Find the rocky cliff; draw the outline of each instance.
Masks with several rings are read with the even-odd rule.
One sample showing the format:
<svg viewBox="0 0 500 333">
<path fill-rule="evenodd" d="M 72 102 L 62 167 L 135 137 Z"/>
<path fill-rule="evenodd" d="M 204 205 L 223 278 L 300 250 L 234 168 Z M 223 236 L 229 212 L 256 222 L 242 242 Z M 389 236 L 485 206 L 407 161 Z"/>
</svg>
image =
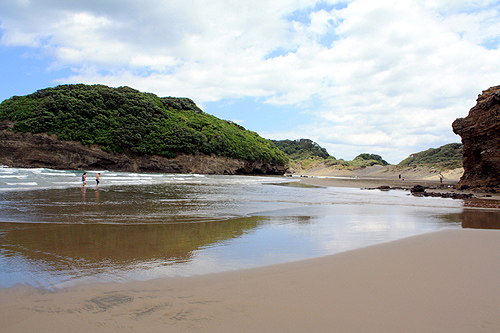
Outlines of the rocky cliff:
<svg viewBox="0 0 500 333">
<path fill-rule="evenodd" d="M 203 154 L 192 155 L 182 154 L 173 159 L 157 156 L 137 156 L 133 157 L 123 154 L 112 154 L 104 152 L 97 146 L 89 147 L 77 142 L 58 140 L 55 135 L 24 133 L 16 133 L 11 130 L 12 123 L 4 120 L 0 125 L 0 164 L 15 167 L 33 168 L 38 167 L 72 170 L 105 170 L 139 172 L 186 173 L 215 174 L 259 174 L 282 175 L 286 171 L 286 167 L 269 163 L 249 162 L 244 160 Z"/>
<path fill-rule="evenodd" d="M 463 163 L 464 173 L 459 182 L 458 186 L 469 186 L 473 188 L 481 188 L 493 192 L 500 192 L 500 86 L 496 86 L 483 91 L 477 100 L 477 104 L 470 110 L 467 117 L 456 119 L 453 124 L 453 132 L 461 136 L 463 145 Z"/>
</svg>

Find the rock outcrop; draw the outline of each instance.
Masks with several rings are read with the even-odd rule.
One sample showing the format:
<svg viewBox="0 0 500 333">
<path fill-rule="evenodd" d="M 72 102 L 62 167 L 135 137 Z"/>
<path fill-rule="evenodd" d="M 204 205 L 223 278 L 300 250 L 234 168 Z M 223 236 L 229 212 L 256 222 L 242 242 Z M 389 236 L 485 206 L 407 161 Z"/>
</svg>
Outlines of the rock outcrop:
<svg viewBox="0 0 500 333">
<path fill-rule="evenodd" d="M 477 104 L 470 110 L 467 117 L 456 119 L 453 124 L 453 132 L 461 136 L 463 145 L 463 163 L 464 173 L 459 182 L 458 187 L 469 187 L 473 189 L 481 189 L 493 192 L 500 192 L 500 86 L 495 86 L 483 91 L 477 100 Z"/>
<path fill-rule="evenodd" d="M 130 156 L 123 154 L 116 155 L 104 152 L 98 147 L 88 147 L 76 142 L 58 140 L 55 135 L 24 133 L 17 133 L 10 130 L 12 123 L 0 122 L 0 164 L 12 167 L 34 168 L 39 167 L 70 170 L 104 170 L 138 172 L 177 173 L 224 174 L 256 174 L 283 175 L 287 167 L 268 163 L 250 162 L 243 160 L 217 156 L 199 155 L 180 155 L 173 159 L 157 156 Z"/>
</svg>

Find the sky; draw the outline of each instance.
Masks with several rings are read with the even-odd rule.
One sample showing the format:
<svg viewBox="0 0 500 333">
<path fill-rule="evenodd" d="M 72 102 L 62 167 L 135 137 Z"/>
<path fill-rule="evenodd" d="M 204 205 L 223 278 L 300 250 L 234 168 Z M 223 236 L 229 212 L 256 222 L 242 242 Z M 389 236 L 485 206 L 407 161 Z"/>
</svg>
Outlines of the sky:
<svg viewBox="0 0 500 333">
<path fill-rule="evenodd" d="M 308 138 L 325 148 L 335 157 L 350 160 L 362 153 L 378 154 L 394 165 L 413 153 L 461 140 L 452 131 L 451 124 L 456 118 L 465 117 L 483 90 L 500 84 L 500 0 L 355 0 L 345 1 L 273 0 L 232 1 L 226 0 L 1 0 L 0 7 L 0 100 L 61 84 L 80 83 L 130 87 L 161 96 L 189 97 L 206 112 L 220 118 L 233 121 L 266 138 L 278 140 Z"/>
</svg>

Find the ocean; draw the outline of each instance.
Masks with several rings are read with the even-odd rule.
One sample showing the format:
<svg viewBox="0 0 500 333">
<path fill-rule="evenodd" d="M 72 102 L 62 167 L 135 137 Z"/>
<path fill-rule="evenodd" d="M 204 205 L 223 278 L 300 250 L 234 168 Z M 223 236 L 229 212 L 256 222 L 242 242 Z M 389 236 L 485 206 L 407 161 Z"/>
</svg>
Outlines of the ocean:
<svg viewBox="0 0 500 333">
<path fill-rule="evenodd" d="M 82 172 L 44 169 L 24 169 L 0 167 L 0 288 L 8 288 L 20 283 L 48 289 L 98 281 L 118 281 L 145 280 L 163 277 L 188 276 L 263 266 L 323 256 L 446 228 L 461 228 L 463 200 L 415 197 L 403 190 L 381 191 L 304 185 L 295 177 L 239 176 L 225 176 L 186 174 L 146 174 L 100 171 L 100 185 L 96 184 L 95 177 L 98 171 L 87 172 L 87 185 L 82 186 Z"/>
</svg>

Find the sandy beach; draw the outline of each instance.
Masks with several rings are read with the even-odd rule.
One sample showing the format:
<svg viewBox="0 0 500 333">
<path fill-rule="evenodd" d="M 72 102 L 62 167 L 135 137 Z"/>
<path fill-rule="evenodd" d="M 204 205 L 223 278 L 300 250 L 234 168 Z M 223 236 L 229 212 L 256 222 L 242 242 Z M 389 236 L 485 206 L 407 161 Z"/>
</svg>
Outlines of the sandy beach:
<svg viewBox="0 0 500 333">
<path fill-rule="evenodd" d="M 168 278 L 145 282 L 87 284 L 54 291 L 41 290 L 23 286 L 0 291 L 0 319 L 2 332 L 103 331 L 179 332 L 186 331 L 211 332 L 273 332 L 468 332 L 500 330 L 500 231 L 463 229 L 440 231 L 315 259 L 260 268 L 185 278 Z"/>
</svg>

